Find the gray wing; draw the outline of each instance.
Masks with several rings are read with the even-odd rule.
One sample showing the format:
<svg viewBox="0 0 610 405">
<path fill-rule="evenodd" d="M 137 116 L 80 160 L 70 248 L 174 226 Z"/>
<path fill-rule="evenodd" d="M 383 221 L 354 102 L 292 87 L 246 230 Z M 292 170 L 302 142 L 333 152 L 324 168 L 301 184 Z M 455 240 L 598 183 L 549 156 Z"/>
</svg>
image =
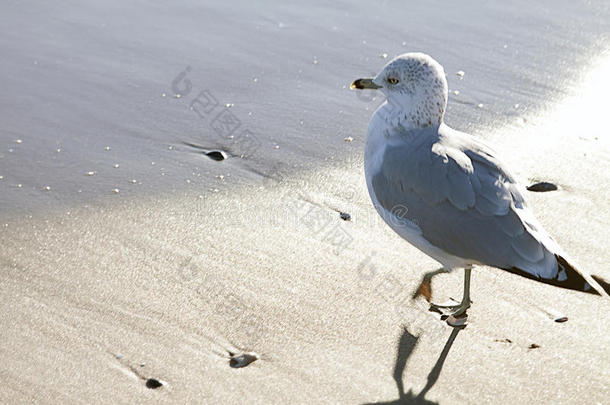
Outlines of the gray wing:
<svg viewBox="0 0 610 405">
<path fill-rule="evenodd" d="M 453 255 L 503 269 L 522 271 L 535 278 L 562 280 L 568 277 L 558 265 L 555 255 L 562 253 L 556 243 L 543 229 L 527 207 L 522 194 L 515 180 L 495 157 L 492 151 L 469 136 L 450 129 L 443 125 L 437 131 L 404 136 L 402 141 L 389 143 L 385 150 L 381 169 L 373 174 L 372 185 L 379 203 L 389 211 L 399 204 L 407 207 L 406 217 L 419 226 L 425 239 L 432 244 Z"/>
</svg>

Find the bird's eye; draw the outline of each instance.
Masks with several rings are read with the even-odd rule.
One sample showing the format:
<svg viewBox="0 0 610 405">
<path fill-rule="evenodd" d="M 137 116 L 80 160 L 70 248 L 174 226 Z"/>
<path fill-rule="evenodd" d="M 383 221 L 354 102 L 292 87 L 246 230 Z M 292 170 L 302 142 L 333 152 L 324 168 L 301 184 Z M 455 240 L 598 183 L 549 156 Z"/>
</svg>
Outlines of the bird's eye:
<svg viewBox="0 0 610 405">
<path fill-rule="evenodd" d="M 397 84 L 399 81 L 398 79 L 390 77 L 390 78 L 387 79 L 388 82 L 393 85 Z"/>
</svg>

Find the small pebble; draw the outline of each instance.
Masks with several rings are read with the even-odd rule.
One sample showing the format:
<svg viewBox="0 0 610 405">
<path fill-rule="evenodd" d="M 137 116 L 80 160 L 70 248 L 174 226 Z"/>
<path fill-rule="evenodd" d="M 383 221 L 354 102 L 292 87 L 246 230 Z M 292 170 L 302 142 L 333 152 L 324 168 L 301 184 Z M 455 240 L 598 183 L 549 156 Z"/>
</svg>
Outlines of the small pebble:
<svg viewBox="0 0 610 405">
<path fill-rule="evenodd" d="M 22 140 L 21 139 L 17 139 L 16 141 L 15 139 L 15 143 L 20 144 L 22 143 Z"/>
<path fill-rule="evenodd" d="M 227 158 L 227 156 L 225 152 L 221 151 L 210 151 L 206 153 L 206 157 L 207 156 L 216 161 L 221 161 Z"/>
<path fill-rule="evenodd" d="M 465 74 L 465 72 L 461 70 L 457 72 L 456 71 L 456 75 L 461 78 L 463 78 Z"/>
<path fill-rule="evenodd" d="M 316 64 L 317 66 L 318 62 L 318 61 L 316 57 L 314 57 L 313 64 Z"/>
<path fill-rule="evenodd" d="M 568 317 L 563 316 L 565 317 L 560 317 L 555 319 L 554 321 L 558 323 L 563 323 L 568 321 Z"/>
<path fill-rule="evenodd" d="M 258 353 L 250 352 L 245 352 L 247 353 L 233 354 L 232 353 L 229 364 L 233 368 L 238 368 L 245 367 L 255 361 L 259 359 Z"/>
<path fill-rule="evenodd" d="M 258 82 L 258 78 L 254 77 L 253 80 L 253 82 L 256 82 L 254 83 Z"/>
<path fill-rule="evenodd" d="M 114 168 L 119 168 L 119 164 L 114 164 Z"/>
<path fill-rule="evenodd" d="M 114 191 L 113 192 L 116 194 L 117 194 L 121 191 L 117 188 L 116 188 L 112 190 Z"/>
<path fill-rule="evenodd" d="M 2 176 L 0 176 L 0 180 L 3 180 L 5 178 Z"/>
<path fill-rule="evenodd" d="M 225 104 L 226 108 L 230 108 L 234 106 L 234 104 L 232 103 L 227 103 Z"/>
<path fill-rule="evenodd" d="M 529 349 L 533 349 L 540 348 L 541 346 L 537 344 L 533 343 L 527 348 Z"/>
<path fill-rule="evenodd" d="M 345 221 L 350 221 L 351 219 L 351 215 L 348 213 L 344 212 L 340 212 L 340 218 Z"/>
<path fill-rule="evenodd" d="M 407 42 L 406 44 L 406 41 L 403 41 L 402 44 L 402 46 L 406 46 Z"/>
<path fill-rule="evenodd" d="M 45 186 L 44 189 L 46 191 L 50 191 L 51 190 L 50 186 Z"/>
<path fill-rule="evenodd" d="M 352 142 L 354 138 L 350 136 L 346 137 L 344 139 L 345 142 Z"/>
<path fill-rule="evenodd" d="M 162 93 L 161 96 L 162 97 L 166 97 L 166 93 Z"/>
<path fill-rule="evenodd" d="M 175 96 L 173 97 L 177 98 L 181 98 L 181 94 L 175 94 Z"/>
<path fill-rule="evenodd" d="M 483 108 L 485 106 L 481 103 L 480 103 L 476 106 L 479 108 Z"/>
<path fill-rule="evenodd" d="M 136 184 L 137 182 L 137 180 L 136 179 L 132 179 L 131 182 L 132 184 Z"/>
<path fill-rule="evenodd" d="M 55 152 L 60 153 L 61 151 L 61 149 L 59 148 L 55 150 L 57 151 Z"/>
<path fill-rule="evenodd" d="M 146 387 L 150 389 L 156 389 L 164 385 L 163 384 L 161 381 L 160 381 L 154 378 L 148 378 L 146 381 Z"/>
<path fill-rule="evenodd" d="M 88 174 L 86 175 L 91 176 L 93 176 L 97 173 L 94 171 L 90 171 L 86 173 Z"/>
<path fill-rule="evenodd" d="M 281 147 L 279 145 L 275 145 L 274 148 L 274 149 L 278 149 Z"/>
<path fill-rule="evenodd" d="M 18 189 L 19 188 L 22 188 L 22 184 L 17 184 Z"/>
<path fill-rule="evenodd" d="M 174 146 L 168 146 L 168 150 L 173 150 L 174 148 Z"/>
<path fill-rule="evenodd" d="M 382 53 L 381 56 L 381 58 L 386 59 L 388 56 L 388 54 L 386 53 Z"/>
<path fill-rule="evenodd" d="M 454 93 L 453 94 L 457 96 L 460 94 L 460 91 L 456 90 L 452 92 Z"/>
<path fill-rule="evenodd" d="M 531 185 L 527 187 L 527 190 L 535 192 L 543 192 L 554 191 L 558 189 L 558 188 L 555 184 L 548 182 L 539 182 Z"/>
<path fill-rule="evenodd" d="M 110 146 L 106 146 L 104 149 L 107 151 L 111 150 Z"/>
</svg>

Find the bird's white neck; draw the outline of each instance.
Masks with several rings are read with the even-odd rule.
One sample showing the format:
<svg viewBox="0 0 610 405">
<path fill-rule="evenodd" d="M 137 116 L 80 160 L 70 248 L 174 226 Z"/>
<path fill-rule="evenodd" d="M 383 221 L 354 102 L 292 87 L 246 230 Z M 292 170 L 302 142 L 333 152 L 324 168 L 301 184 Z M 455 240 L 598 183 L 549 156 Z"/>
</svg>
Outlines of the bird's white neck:
<svg viewBox="0 0 610 405">
<path fill-rule="evenodd" d="M 383 120 L 387 122 L 392 127 L 401 127 L 407 130 L 414 129 L 420 129 L 440 125 L 443 121 L 444 112 L 446 104 L 446 96 L 440 94 L 436 97 L 411 98 L 403 100 L 399 103 L 389 99 L 381 105 L 377 112 Z"/>
</svg>

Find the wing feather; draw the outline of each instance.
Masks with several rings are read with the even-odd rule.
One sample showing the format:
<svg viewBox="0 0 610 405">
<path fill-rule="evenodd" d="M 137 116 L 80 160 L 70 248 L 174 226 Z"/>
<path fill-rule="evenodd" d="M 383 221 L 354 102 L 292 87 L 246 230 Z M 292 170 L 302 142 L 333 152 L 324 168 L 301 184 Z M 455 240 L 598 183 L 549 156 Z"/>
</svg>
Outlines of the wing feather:
<svg viewBox="0 0 610 405">
<path fill-rule="evenodd" d="M 513 177 L 502 165 L 491 150 L 466 135 L 442 126 L 437 130 L 418 131 L 406 133 L 398 137 L 399 141 L 388 142 L 385 149 L 381 169 L 373 176 L 373 187 L 378 201 L 389 211 L 398 204 L 406 206 L 408 210 L 406 216 L 421 228 L 423 236 L 432 244 L 453 255 L 501 268 L 517 267 L 536 277 L 552 278 L 557 275 L 557 262 L 553 260 L 555 244 L 545 242 L 545 238 L 549 238 L 539 225 L 527 207 L 519 187 Z"/>
</svg>

